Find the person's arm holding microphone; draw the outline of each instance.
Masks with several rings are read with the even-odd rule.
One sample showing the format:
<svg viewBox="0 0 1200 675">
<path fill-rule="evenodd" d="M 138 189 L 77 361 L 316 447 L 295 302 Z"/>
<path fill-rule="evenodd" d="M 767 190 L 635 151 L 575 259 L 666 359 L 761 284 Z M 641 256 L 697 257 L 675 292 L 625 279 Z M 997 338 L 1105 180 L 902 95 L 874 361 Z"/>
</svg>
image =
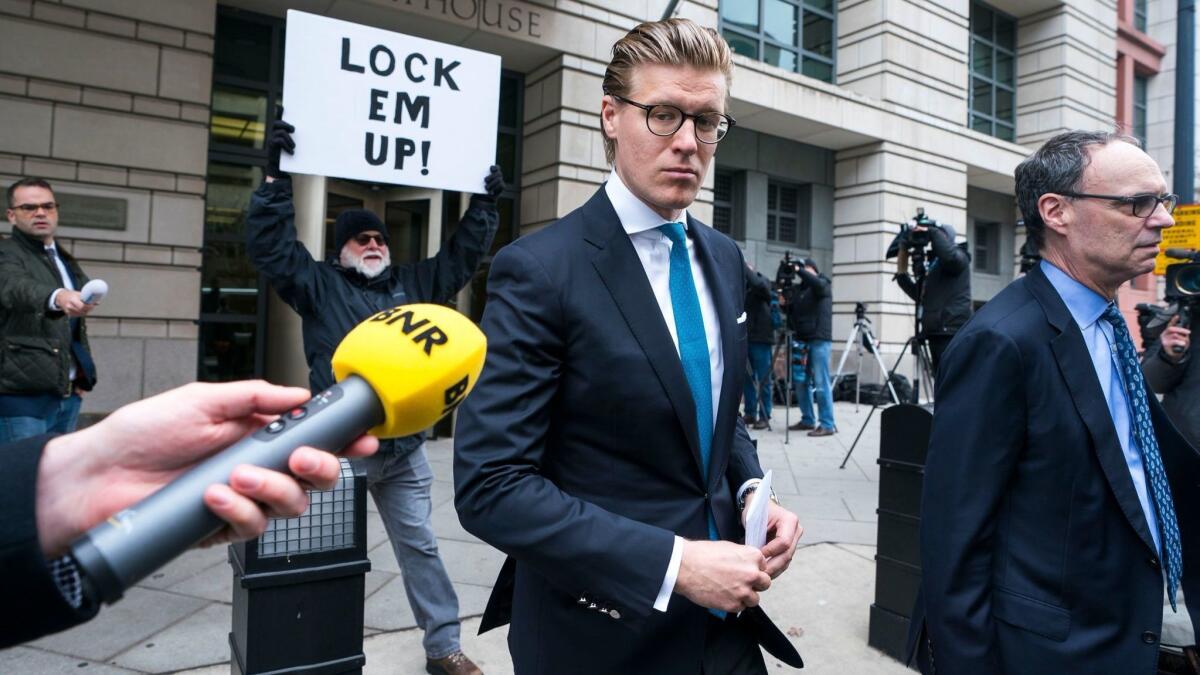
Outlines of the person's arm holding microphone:
<svg viewBox="0 0 1200 675">
<path fill-rule="evenodd" d="M 1157 343 L 1148 348 L 1142 358 L 1142 367 L 1147 383 L 1155 393 L 1164 394 L 1172 392 L 1182 381 L 1190 361 L 1190 329 L 1179 326 L 1179 317 L 1175 316 L 1164 330 Z"/>
<path fill-rule="evenodd" d="M 0 613 L 0 649 L 90 620 L 99 611 L 98 599 L 85 594 L 75 566 L 64 554 L 78 536 L 161 487 L 275 416 L 309 399 L 307 390 L 249 381 L 223 384 L 192 384 L 121 408 L 97 424 L 72 434 L 31 438 L 3 447 L 7 468 L 0 477 L 0 578 L 14 607 L 28 607 L 32 611 Z M 269 517 L 296 517 L 307 508 L 306 489 L 332 487 L 340 474 L 340 464 L 333 454 L 302 446 L 289 455 L 288 474 L 247 465 L 236 467 L 228 485 L 210 485 L 203 496 L 204 503 L 226 526 L 203 544 L 252 538 L 264 531 Z M 376 451 L 378 441 L 362 435 L 345 449 L 343 456 L 366 456 Z"/>
</svg>

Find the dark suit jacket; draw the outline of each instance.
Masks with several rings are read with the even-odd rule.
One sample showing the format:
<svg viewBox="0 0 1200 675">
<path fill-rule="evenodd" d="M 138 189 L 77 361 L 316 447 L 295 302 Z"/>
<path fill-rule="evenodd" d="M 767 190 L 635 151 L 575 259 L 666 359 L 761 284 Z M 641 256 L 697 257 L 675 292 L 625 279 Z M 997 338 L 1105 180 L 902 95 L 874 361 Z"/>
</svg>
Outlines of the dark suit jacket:
<svg viewBox="0 0 1200 675">
<path fill-rule="evenodd" d="M 1106 673 L 1155 674 L 1164 595 L 1163 572 L 1092 363 L 1076 322 L 1040 268 L 1035 268 L 987 303 L 951 342 L 939 370 L 937 401 L 925 475 L 921 541 L 924 621 L 937 673 L 992 673 Z M 1148 395 L 1155 431 L 1169 477 L 1184 550 L 1184 591 L 1189 598 L 1200 599 L 1200 533 L 1197 529 L 1198 456 L 1167 419 L 1153 395 Z M 914 640 L 922 622 L 918 605 L 914 622 Z"/>
<path fill-rule="evenodd" d="M 745 323 L 737 323 L 743 305 L 744 261 L 734 242 L 693 219 L 688 226 L 718 314 L 725 366 L 707 481 L 702 478 L 694 405 L 676 349 L 643 267 L 602 188 L 582 207 L 551 226 L 504 247 L 492 262 L 482 326 L 489 340 L 487 361 L 477 387 L 459 411 L 455 458 L 456 505 L 463 527 L 510 555 L 494 590 L 480 630 L 511 622 L 509 645 L 517 673 L 699 673 L 708 612 L 677 594 L 665 614 L 652 610 L 671 557 L 674 535 L 707 540 L 706 512 L 711 506 L 721 538 L 741 542 L 743 535 L 734 493 L 745 480 L 762 476 L 756 452 L 737 413 L 747 349 Z M 758 609 L 743 613 L 773 653 L 799 664 L 799 655 Z"/>
<path fill-rule="evenodd" d="M 94 600 L 85 595 L 82 608 L 72 608 L 57 587 L 41 550 L 37 534 L 35 508 L 38 467 L 43 449 L 52 436 L 37 436 L 0 446 L 4 467 L 0 474 L 0 590 L 5 598 L 4 611 L 0 611 L 0 649 L 29 641 L 48 634 L 64 630 L 94 617 L 100 609 Z"/>
</svg>

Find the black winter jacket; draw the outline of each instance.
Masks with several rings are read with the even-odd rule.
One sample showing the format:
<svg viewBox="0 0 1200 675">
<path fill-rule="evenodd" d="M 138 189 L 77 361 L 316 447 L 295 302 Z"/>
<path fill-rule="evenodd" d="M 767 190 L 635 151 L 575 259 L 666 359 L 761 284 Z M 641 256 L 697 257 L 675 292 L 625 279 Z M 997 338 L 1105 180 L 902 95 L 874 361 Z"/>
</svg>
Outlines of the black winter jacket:
<svg viewBox="0 0 1200 675">
<path fill-rule="evenodd" d="M 71 393 L 73 384 L 90 391 L 95 385 L 94 369 L 79 367 L 75 383 L 68 381 L 72 359 L 72 323 L 77 325 L 79 343 L 90 366 L 91 361 L 85 319 L 73 322 L 62 312 L 50 309 L 48 303 L 53 292 L 63 286 L 59 273 L 45 252 L 41 241 L 13 228 L 10 238 L 0 241 L 0 395 L 46 395 L 65 396 Z M 58 254 L 71 273 L 77 288 L 81 288 L 89 279 L 71 255 L 58 245 Z"/>
<path fill-rule="evenodd" d="M 771 310 L 771 290 L 770 283 L 765 276 L 759 272 L 746 268 L 746 285 L 745 308 L 747 316 L 747 337 L 750 342 L 766 343 L 773 344 L 775 331 L 772 323 Z"/>
<path fill-rule="evenodd" d="M 797 283 L 793 286 L 788 300 L 787 313 L 789 325 L 796 340 L 832 340 L 832 295 L 831 280 L 823 275 L 810 273 L 802 267 L 798 271 Z"/>
<path fill-rule="evenodd" d="M 1145 351 L 1142 361 L 1142 368 L 1148 384 L 1155 393 L 1163 394 L 1162 404 L 1169 417 L 1183 435 L 1194 448 L 1200 449 L 1200 359 L 1195 358 L 1196 334 L 1194 328 L 1191 346 L 1178 363 L 1172 363 L 1162 356 L 1162 344 L 1158 342 Z"/>
<path fill-rule="evenodd" d="M 955 245 L 940 227 L 932 227 L 931 234 L 932 253 L 929 259 L 924 289 L 923 310 L 923 322 L 924 334 L 930 336 L 953 335 L 966 323 L 973 313 L 971 290 L 970 257 L 966 243 Z M 896 280 L 901 289 L 913 300 L 917 300 L 917 289 L 915 281 L 907 274 L 896 275 Z"/>
<path fill-rule="evenodd" d="M 338 344 L 353 327 L 371 315 L 397 305 L 413 303 L 448 303 L 467 283 L 490 248 L 499 220 L 494 204 L 474 197 L 455 231 L 436 256 L 414 264 L 395 264 L 372 280 L 339 265 L 335 256 L 324 262 L 316 262 L 296 236 L 291 181 L 285 178 L 262 184 L 253 194 L 247 215 L 247 254 L 282 299 L 301 316 L 305 357 L 310 370 L 310 389 L 315 393 L 335 384 L 330 361 Z M 403 453 L 415 449 L 423 441 L 423 433 L 396 440 L 396 450 Z"/>
</svg>

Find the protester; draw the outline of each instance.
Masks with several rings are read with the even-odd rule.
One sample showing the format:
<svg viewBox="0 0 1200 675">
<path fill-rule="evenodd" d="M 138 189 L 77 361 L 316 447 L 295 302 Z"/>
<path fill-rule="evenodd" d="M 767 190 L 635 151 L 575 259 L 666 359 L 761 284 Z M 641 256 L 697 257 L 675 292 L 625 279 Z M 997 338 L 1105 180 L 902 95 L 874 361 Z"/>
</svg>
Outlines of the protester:
<svg viewBox="0 0 1200 675">
<path fill-rule="evenodd" d="M 923 672 L 987 674 L 1112 673 L 1154 675 L 1161 637 L 1164 588 L 1173 608 L 1180 588 L 1188 599 L 1200 598 L 1200 456 L 1175 429 L 1144 382 L 1130 334 L 1114 300 L 1122 284 L 1153 269 L 1163 229 L 1171 226 L 1176 196 L 1167 194 L 1161 170 L 1132 138 L 1101 132 L 1071 131 L 1054 136 L 1016 169 L 1016 199 L 1043 260 L 987 303 L 952 340 L 943 357 L 925 473 L 921 529 L 922 594 L 912 624 Z"/>
<path fill-rule="evenodd" d="M 485 178 L 487 193 L 473 196 L 457 228 L 436 256 L 414 264 L 391 265 L 387 228 L 373 212 L 357 209 L 342 212 L 335 221 L 334 254 L 324 262 L 316 261 L 295 235 L 291 180 L 279 167 L 280 152 L 293 152 L 292 126 L 281 121 L 274 124 L 270 140 L 270 162 L 266 179 L 252 197 L 247 217 L 248 255 L 282 298 L 301 316 L 305 355 L 310 371 L 310 385 L 315 393 L 334 384 L 330 358 L 343 337 L 359 322 L 380 311 L 396 305 L 417 302 L 448 303 L 466 285 L 489 250 L 498 224 L 496 197 L 503 191 L 504 181 L 497 166 Z M 423 433 L 383 442 L 377 455 L 355 462 L 366 473 L 368 485 L 390 538 L 416 622 L 423 629 L 427 671 L 435 674 L 468 675 L 481 671 L 461 650 L 457 597 L 441 560 L 430 521 L 432 511 L 430 493 L 433 476 L 426 459 Z"/>
<path fill-rule="evenodd" d="M 9 611 L 0 612 L 0 648 L 11 646 L 91 620 L 100 610 L 96 599 L 88 595 L 68 551 L 70 544 L 89 529 L 158 489 L 209 456 L 259 428 L 265 421 L 306 401 L 310 395 L 303 389 L 273 386 L 259 380 L 220 384 L 191 384 L 118 409 L 101 422 L 69 435 L 42 435 L 0 446 L 5 468 L 0 473 L 0 567 Z M 229 485 L 211 485 L 204 494 L 204 504 L 229 526 L 205 544 L 254 538 L 265 530 L 268 518 L 298 516 L 308 507 L 306 488 L 332 488 L 341 473 L 336 456 L 310 448 L 299 448 L 290 455 L 288 466 L 294 476 L 244 464 L 234 469 Z M 379 444 L 373 437 L 361 436 L 341 454 L 350 458 L 370 455 Z"/>
<path fill-rule="evenodd" d="M 786 302 L 788 322 L 793 334 L 793 368 L 802 367 L 804 372 L 794 373 L 793 380 L 797 387 L 796 396 L 802 419 L 789 428 L 793 430 L 807 430 L 810 437 L 831 436 L 837 431 L 834 416 L 830 370 L 832 351 L 832 286 L 829 278 L 821 274 L 814 260 L 806 257 L 796 268 L 797 283 L 792 286 Z M 814 397 L 820 417 L 814 415 Z M 798 367 L 797 362 L 806 364 Z"/>
<path fill-rule="evenodd" d="M 608 158 L 614 167 L 606 182 L 582 208 L 500 250 L 492 264 L 482 325 L 490 347 L 479 384 L 460 410 L 455 451 L 456 506 L 464 528 L 509 555 L 495 586 L 480 630 L 511 622 L 508 641 L 516 673 L 766 673 L 759 644 L 788 664 L 801 665 L 793 646 L 758 607 L 760 594 L 790 563 L 800 532 L 796 516 L 772 502 L 767 543 L 761 548 L 743 545 L 742 501 L 764 473 L 737 409 L 745 375 L 744 260 L 735 243 L 688 213 L 731 120 L 725 113 L 731 64 L 730 48 L 715 31 L 682 18 L 639 24 L 616 43 L 603 82 L 600 116 Z"/>
<path fill-rule="evenodd" d="M 96 305 L 85 302 L 79 291 L 89 280 L 73 256 L 55 242 L 59 209 L 49 182 L 30 176 L 12 184 L 7 191 L 7 218 L 13 226 L 10 238 L 0 242 L 0 351 L 5 357 L 0 359 L 0 444 L 49 432 L 63 433 L 75 430 L 83 392 L 92 390 L 97 381 L 96 371 L 89 347 L 85 317 Z"/>
</svg>

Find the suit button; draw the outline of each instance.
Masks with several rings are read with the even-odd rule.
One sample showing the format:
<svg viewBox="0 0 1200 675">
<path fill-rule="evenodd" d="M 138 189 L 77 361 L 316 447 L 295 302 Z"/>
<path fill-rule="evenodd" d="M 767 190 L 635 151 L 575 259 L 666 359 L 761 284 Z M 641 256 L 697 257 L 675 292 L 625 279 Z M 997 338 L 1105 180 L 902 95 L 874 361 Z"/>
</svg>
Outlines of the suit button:
<svg viewBox="0 0 1200 675">
<path fill-rule="evenodd" d="M 1144 643 L 1149 644 L 1155 644 L 1158 640 L 1158 635 L 1153 632 L 1147 631 L 1142 634 L 1142 639 Z"/>
<path fill-rule="evenodd" d="M 620 620 L 621 616 L 618 610 L 614 609 L 609 609 L 609 616 L 613 619 Z"/>
<path fill-rule="evenodd" d="M 1151 557 L 1147 560 L 1151 566 L 1156 569 L 1159 568 L 1160 563 L 1157 557 Z"/>
<path fill-rule="evenodd" d="M 710 494 L 707 492 L 705 492 L 704 497 L 704 499 L 706 502 L 710 500 Z"/>
</svg>

